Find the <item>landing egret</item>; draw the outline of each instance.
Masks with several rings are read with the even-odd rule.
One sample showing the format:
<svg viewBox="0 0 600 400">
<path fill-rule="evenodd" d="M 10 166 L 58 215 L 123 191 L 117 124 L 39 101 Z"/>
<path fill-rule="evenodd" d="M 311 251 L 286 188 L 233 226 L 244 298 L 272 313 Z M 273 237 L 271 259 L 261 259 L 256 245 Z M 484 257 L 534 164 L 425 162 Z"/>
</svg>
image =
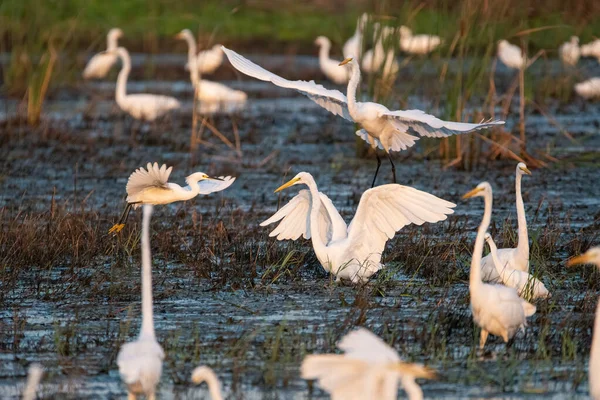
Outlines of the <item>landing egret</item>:
<svg viewBox="0 0 600 400">
<path fill-rule="evenodd" d="M 228 176 L 224 177 L 213 178 L 202 172 L 197 172 L 190 175 L 185 179 L 188 186 L 182 187 L 175 183 L 167 182 L 173 167 L 167 167 L 164 163 L 160 168 L 157 162 L 147 164 L 147 169 L 139 168 L 131 174 L 128 180 L 126 188 L 127 194 L 127 205 L 118 223 L 111 228 L 109 233 L 118 232 L 124 227 L 124 223 L 131 208 L 135 209 L 144 204 L 160 205 L 180 201 L 185 201 L 193 198 L 199 194 L 206 195 L 215 192 L 221 191 L 232 185 L 236 178 Z"/>
<path fill-rule="evenodd" d="M 195 39 L 190 30 L 184 29 L 175 37 L 186 41 L 188 46 L 188 64 L 192 66 L 190 69 L 190 77 L 195 90 L 197 99 L 203 102 L 212 103 L 244 103 L 247 99 L 247 95 L 242 91 L 232 89 L 222 84 L 202 79 L 199 75 L 198 68 L 195 67 L 197 61 L 195 57 L 196 51 L 196 44 Z"/>
<path fill-rule="evenodd" d="M 156 339 L 153 318 L 152 281 L 151 270 L 150 237 L 150 222 L 153 206 L 146 203 L 143 208 L 143 219 L 141 243 L 142 249 L 142 326 L 137 340 L 123 345 L 118 353 L 117 362 L 121 378 L 127 387 L 129 400 L 134 399 L 139 395 L 145 395 L 147 399 L 154 400 L 156 387 L 160 379 L 162 371 L 162 362 L 165 356 L 162 348 Z"/>
<path fill-rule="evenodd" d="M 113 51 L 121 58 L 122 66 L 117 79 L 116 92 L 116 102 L 122 110 L 130 114 L 133 118 L 141 120 L 152 121 L 172 110 L 180 108 L 180 104 L 178 100 L 172 97 L 168 96 L 149 94 L 126 94 L 127 81 L 131 68 L 131 60 L 128 52 L 124 47 L 120 47 Z"/>
<path fill-rule="evenodd" d="M 297 90 L 325 109 L 348 120 L 359 124 L 363 127 L 355 133 L 369 143 L 374 149 L 379 148 L 386 152 L 392 164 L 393 177 L 395 182 L 395 170 L 389 152 L 404 150 L 413 145 L 420 137 L 409 134 L 409 131 L 422 136 L 433 137 L 444 137 L 490 127 L 505 123 L 502 121 L 492 121 L 487 123 L 475 124 L 443 121 L 420 110 L 392 111 L 380 104 L 371 102 L 356 102 L 356 91 L 360 81 L 360 70 L 356 60 L 349 58 L 344 60 L 340 65 L 350 65 L 352 74 L 347 89 L 348 98 L 337 90 L 329 90 L 313 81 L 290 81 L 280 77 L 251 62 L 242 56 L 231 50 L 223 48 L 232 65 L 241 72 L 260 80 L 271 82 L 277 86 Z M 380 161 L 377 155 L 378 164 L 373 185 L 379 169 Z"/>
<path fill-rule="evenodd" d="M 515 45 L 511 44 L 505 40 L 500 40 L 498 43 L 498 49 L 497 54 L 499 59 L 508 67 L 514 69 L 521 69 L 526 67 L 526 58 L 523 53 L 521 48 Z"/>
<path fill-rule="evenodd" d="M 319 65 L 321 70 L 329 80 L 337 84 L 346 84 L 349 78 L 348 73 L 346 70 L 339 68 L 339 61 L 331 59 L 329 55 L 331 46 L 331 42 L 326 36 L 320 36 L 315 39 L 315 44 L 319 46 Z"/>
<path fill-rule="evenodd" d="M 562 44 L 559 48 L 559 55 L 563 63 L 567 65 L 574 66 L 576 65 L 580 57 L 581 53 L 579 45 L 579 38 L 576 36 L 571 36 L 570 41 Z"/>
<path fill-rule="evenodd" d="M 595 318 L 589 363 L 588 380 L 590 396 L 593 400 L 600 400 L 600 382 L 598 378 L 600 375 L 600 301 L 596 308 Z M 568 261 L 567 265 L 572 266 L 578 264 L 594 264 L 600 269 L 600 247 L 593 247 L 583 254 L 573 258 Z"/>
<path fill-rule="evenodd" d="M 357 22 L 356 30 L 353 36 L 347 40 L 343 47 L 343 53 L 344 57 L 354 56 L 358 57 L 362 52 L 362 41 L 365 28 L 368 21 L 368 13 L 363 13 L 359 18 Z"/>
<path fill-rule="evenodd" d="M 581 56 L 586 57 L 593 57 L 597 58 L 600 63 L 600 39 L 597 39 L 581 46 Z"/>
<path fill-rule="evenodd" d="M 358 400 L 370 399 L 385 400 L 397 399 L 398 385 L 399 380 L 410 400 L 419 400 L 423 398 L 422 390 L 415 380 L 417 378 L 431 379 L 436 377 L 434 371 L 421 365 L 404 363 L 396 351 L 377 336 L 365 328 L 360 328 L 344 336 L 338 344 L 338 349 L 343 350 L 345 354 L 331 354 L 309 355 L 304 358 L 301 368 L 301 377 L 308 380 L 318 380 L 319 386 L 331 395 L 331 399 Z"/>
<path fill-rule="evenodd" d="M 485 209 L 482 221 L 478 229 L 473 252 L 470 269 L 470 283 L 469 288 L 471 300 L 471 309 L 474 322 L 481 328 L 480 339 L 480 348 L 483 349 L 487 339 L 488 333 L 502 337 L 505 342 L 512 338 L 518 330 L 526 326 L 526 318 L 535 313 L 536 307 L 520 297 L 515 289 L 498 284 L 486 284 L 481 281 L 481 259 L 484 242 L 484 237 L 490 223 L 492 208 L 492 189 L 489 183 L 483 182 L 474 189 L 463 196 L 464 199 L 475 197 L 484 197 Z"/>
<path fill-rule="evenodd" d="M 198 385 L 204 382 L 206 382 L 208 386 L 210 394 L 212 400 L 224 400 L 221 391 L 221 383 L 216 375 L 212 369 L 206 366 L 199 366 L 193 370 L 191 378 L 193 383 Z"/>
<path fill-rule="evenodd" d="M 83 72 L 83 79 L 95 79 L 104 78 L 115 63 L 116 63 L 118 56 L 112 52 L 118 48 L 118 39 L 122 37 L 123 33 L 121 29 L 117 28 L 112 28 L 107 35 L 107 51 L 94 55 L 88 62 Z"/>
<path fill-rule="evenodd" d="M 218 67 L 222 64 L 223 58 L 222 44 L 215 44 L 209 49 L 201 51 L 196 55 L 194 53 L 195 62 L 197 70 L 200 74 L 211 74 L 215 72 Z M 190 64 L 188 60 L 185 65 L 185 70 L 190 70 Z"/>
<path fill-rule="evenodd" d="M 513 269 L 509 266 L 504 264 L 499 260 L 497 247 L 490 234 L 486 232 L 485 239 L 490 249 L 490 253 L 495 266 L 496 270 L 500 277 L 502 284 L 508 287 L 515 288 L 518 294 L 523 298 L 533 300 L 540 298 L 544 299 L 549 297 L 550 293 L 542 282 L 528 273 L 523 271 Z"/>
<path fill-rule="evenodd" d="M 600 98 L 600 77 L 595 77 L 579 83 L 574 86 L 575 90 L 577 94 L 586 99 L 596 98 Z"/>
<path fill-rule="evenodd" d="M 434 223 L 445 220 L 453 211 L 454 204 L 413 188 L 396 184 L 383 185 L 363 192 L 354 218 L 348 227 L 329 198 L 319 191 L 312 175 L 306 172 L 300 172 L 292 179 L 278 188 L 277 192 L 294 185 L 305 184 L 309 190 L 303 190 L 270 218 L 259 225 L 264 226 L 281 221 L 269 236 L 276 236 L 278 240 L 295 240 L 302 236 L 306 239 L 311 239 L 316 256 L 325 270 L 335 275 L 337 281 L 343 279 L 350 280 L 354 283 L 366 282 L 370 276 L 383 267 L 381 259 L 387 240 L 403 227 L 412 223 L 420 225 L 426 222 Z"/>
<path fill-rule="evenodd" d="M 43 369 L 41 365 L 37 363 L 31 363 L 28 369 L 27 382 L 22 394 L 22 400 L 36 400 L 36 393 L 43 374 Z"/>
<path fill-rule="evenodd" d="M 504 248 L 498 250 L 498 257 L 500 264 L 512 270 L 522 271 L 528 273 L 529 271 L 529 246 L 527 224 L 521 188 L 521 182 L 523 174 L 532 175 L 526 164 L 521 162 L 517 164 L 516 168 L 515 185 L 516 205 L 518 229 L 518 242 L 516 248 Z M 482 259 L 482 277 L 484 282 L 497 282 L 501 280 L 494 264 L 491 254 L 489 254 Z"/>
<path fill-rule="evenodd" d="M 414 35 L 411 29 L 405 26 L 401 26 L 399 30 L 400 32 L 400 49 L 406 53 L 423 55 L 431 52 L 437 48 L 442 42 L 441 37 L 434 35 L 428 35 L 424 34 Z"/>
</svg>

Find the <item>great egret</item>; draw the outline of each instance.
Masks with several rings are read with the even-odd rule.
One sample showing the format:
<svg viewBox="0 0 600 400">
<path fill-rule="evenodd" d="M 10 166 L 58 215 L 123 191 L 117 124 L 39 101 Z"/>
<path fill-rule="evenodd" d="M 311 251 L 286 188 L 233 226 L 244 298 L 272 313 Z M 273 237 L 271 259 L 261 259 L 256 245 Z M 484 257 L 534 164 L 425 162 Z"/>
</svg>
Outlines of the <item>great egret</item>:
<svg viewBox="0 0 600 400">
<path fill-rule="evenodd" d="M 600 98 L 600 77 L 595 77 L 579 83 L 574 86 L 575 90 L 577 94 L 586 99 L 596 98 Z"/>
<path fill-rule="evenodd" d="M 161 377 L 164 354 L 163 349 L 157 341 L 155 335 L 153 316 L 152 283 L 150 244 L 150 222 L 153 206 L 146 203 L 143 208 L 143 219 L 141 243 L 142 253 L 142 326 L 137 340 L 123 345 L 118 353 L 117 362 L 121 378 L 127 387 L 129 400 L 135 399 L 137 395 L 145 395 L 148 400 L 154 400 L 156 387 Z"/>
<path fill-rule="evenodd" d="M 257 79 L 270 82 L 281 87 L 297 90 L 322 107 L 334 114 L 361 125 L 363 127 L 355 133 L 366 141 L 375 149 L 380 148 L 386 152 L 392 164 L 393 177 L 395 182 L 395 170 L 389 152 L 404 150 L 413 145 L 420 138 L 407 132 L 411 132 L 422 136 L 433 137 L 444 137 L 490 127 L 505 123 L 501 121 L 493 121 L 488 123 L 476 124 L 443 121 L 420 110 L 392 111 L 380 104 L 371 102 L 356 102 L 356 91 L 360 81 L 360 70 L 356 60 L 349 58 L 342 61 L 341 65 L 350 65 L 352 74 L 347 89 L 348 98 L 337 90 L 329 90 L 313 81 L 290 81 L 272 73 L 248 60 L 234 51 L 223 48 L 229 60 L 234 67 L 241 72 Z M 377 155 L 378 164 L 373 185 L 379 169 L 380 160 Z"/>
<path fill-rule="evenodd" d="M 221 384 L 218 378 L 212 369 L 206 366 L 199 366 L 193 370 L 191 378 L 193 383 L 197 385 L 203 383 L 201 382 L 206 382 L 208 386 L 210 394 L 212 400 L 224 400 L 221 391 Z"/>
<path fill-rule="evenodd" d="M 394 34 L 394 29 L 390 27 L 382 27 L 380 36 L 377 41 L 373 49 L 366 52 L 362 60 L 362 68 L 365 73 L 375 73 L 381 70 L 383 79 L 388 80 L 395 77 L 399 70 L 399 65 L 396 60 L 394 48 L 390 47 L 386 52 L 383 43 L 386 39 Z"/>
<path fill-rule="evenodd" d="M 391 32 L 387 27 L 383 27 L 378 23 L 374 24 L 375 35 L 375 39 L 374 47 L 366 51 L 361 58 L 361 66 L 364 72 L 371 73 L 378 71 L 385 59 L 386 53 L 385 55 L 384 41 Z M 354 58 L 353 55 L 344 56 L 347 58 Z"/>
<path fill-rule="evenodd" d="M 434 35 L 428 35 L 424 34 L 414 35 L 411 29 L 405 26 L 401 26 L 399 30 L 400 32 L 400 49 L 406 53 L 423 55 L 431 52 L 437 48 L 442 42 L 441 37 Z"/>
<path fill-rule="evenodd" d="M 201 79 L 197 67 L 195 67 L 197 61 L 195 57 L 196 53 L 196 43 L 194 37 L 189 29 L 184 29 L 175 37 L 186 41 L 188 46 L 188 64 L 192 66 L 190 69 L 190 77 L 195 90 L 197 99 L 203 102 L 212 103 L 244 103 L 247 99 L 247 95 L 242 91 L 232 89 L 222 84 Z"/>
<path fill-rule="evenodd" d="M 588 380 L 590 396 L 593 400 L 600 400 L 600 382 L 598 378 L 600 375 L 600 303 L 599 301 L 596 310 L 592 341 L 590 353 Z M 577 264 L 594 264 L 600 269 L 600 247 L 592 247 L 585 253 L 569 260 L 567 264 L 569 266 L 573 266 Z"/>
<path fill-rule="evenodd" d="M 346 84 L 349 78 L 348 73 L 346 70 L 339 68 L 339 62 L 341 61 L 332 60 L 329 55 L 331 46 L 331 42 L 326 36 L 320 36 L 315 39 L 315 44 L 319 46 L 319 65 L 321 70 L 329 80 L 337 84 Z"/>
<path fill-rule="evenodd" d="M 364 12 L 358 20 L 355 32 L 353 36 L 347 40 L 343 47 L 343 53 L 344 57 L 348 57 L 353 56 L 359 57 L 362 51 L 362 41 L 365 28 L 368 21 L 368 14 Z"/>
<path fill-rule="evenodd" d="M 600 63 L 600 39 L 597 39 L 581 46 L 581 56 L 586 57 L 593 57 L 597 58 Z"/>
<path fill-rule="evenodd" d="M 470 283 L 469 288 L 471 300 L 471 309 L 474 322 L 481 328 L 480 339 L 480 348 L 483 349 L 489 333 L 502 337 L 505 342 L 512 338 L 518 330 L 526 326 L 526 318 L 535 313 L 536 307 L 520 297 L 515 289 L 498 284 L 486 284 L 481 281 L 481 259 L 484 242 L 484 237 L 490 223 L 492 208 L 492 189 L 489 183 L 483 182 L 474 189 L 463 196 L 464 199 L 480 196 L 484 197 L 485 209 L 482 221 L 478 229 L 473 252 L 470 269 Z"/>
<path fill-rule="evenodd" d="M 112 52 L 118 48 L 118 40 L 123 34 L 122 30 L 118 28 L 112 28 L 107 35 L 107 51 L 99 53 L 93 56 L 88 62 L 83 72 L 83 78 L 88 79 L 95 79 L 104 78 L 115 63 L 116 63 L 118 56 Z"/>
<path fill-rule="evenodd" d="M 527 224 L 521 188 L 521 182 L 523 174 L 532 175 L 526 164 L 521 162 L 517 164 L 515 182 L 516 208 L 517 212 L 518 234 L 518 242 L 516 248 L 504 248 L 498 250 L 498 258 L 501 265 L 509 269 L 529 273 L 529 246 Z M 499 276 L 490 253 L 487 256 L 482 259 L 482 277 L 485 282 L 496 282 L 500 280 Z"/>
<path fill-rule="evenodd" d="M 576 36 L 571 36 L 570 41 L 562 44 L 559 48 L 559 55 L 563 63 L 568 65 L 575 66 L 580 58 L 581 53 L 579 45 L 579 38 Z"/>
<path fill-rule="evenodd" d="M 453 211 L 454 204 L 413 188 L 396 184 L 389 184 L 370 189 L 363 193 L 354 218 L 348 227 L 329 198 L 319 191 L 312 175 L 306 172 L 300 172 L 292 179 L 278 188 L 277 192 L 294 185 L 305 184 L 310 190 L 303 190 L 270 218 L 259 225 L 264 226 L 281 221 L 269 236 L 276 236 L 278 240 L 295 240 L 302 236 L 306 239 L 311 239 L 316 256 L 325 270 L 336 276 L 336 280 L 347 279 L 355 283 L 367 281 L 370 276 L 383 267 L 381 259 L 387 240 L 403 227 L 412 223 L 420 225 L 426 222 L 434 223 L 445 220 Z"/>
<path fill-rule="evenodd" d="M 175 183 L 167 182 L 173 167 L 167 167 L 164 163 L 160 168 L 157 162 L 147 164 L 147 169 L 139 168 L 130 175 L 126 186 L 126 190 L 128 195 L 126 200 L 127 204 L 125 209 L 118 223 L 111 228 L 109 233 L 118 232 L 124 227 L 124 223 L 131 208 L 135 209 L 144 204 L 160 205 L 180 201 L 185 201 L 193 198 L 199 194 L 206 195 L 215 192 L 221 191 L 232 185 L 236 178 L 228 176 L 224 177 L 213 178 L 202 172 L 197 172 L 190 175 L 186 178 L 187 186 L 183 187 Z"/>
<path fill-rule="evenodd" d="M 489 233 L 486 232 L 485 239 L 488 244 L 490 251 L 496 270 L 500 277 L 501 281 L 505 286 L 515 288 L 520 296 L 526 299 L 534 300 L 540 298 L 546 298 L 550 296 L 550 293 L 542 282 L 528 273 L 523 271 L 512 269 L 507 265 L 502 264 L 498 257 L 496 244 L 494 243 L 493 239 Z"/>
<path fill-rule="evenodd" d="M 43 369 L 41 365 L 37 363 L 31 363 L 28 369 L 27 382 L 22 394 L 22 400 L 36 400 L 36 393 L 43 374 Z"/>
<path fill-rule="evenodd" d="M 521 48 L 515 45 L 510 44 L 507 40 L 500 40 L 498 44 L 498 52 L 497 50 L 498 58 L 508 67 L 514 69 L 521 69 L 526 67 L 527 65 L 525 56 L 524 56 Z"/>
<path fill-rule="evenodd" d="M 309 355 L 304 358 L 301 368 L 301 377 L 308 380 L 318 380 L 319 386 L 331 395 L 331 399 L 350 400 L 362 400 L 369 399 L 386 400 L 397 399 L 398 385 L 399 380 L 410 400 L 419 400 L 423 398 L 422 390 L 415 380 L 417 378 L 431 379 L 436 377 L 434 371 L 421 365 L 404 363 L 396 351 L 377 336 L 365 328 L 360 328 L 344 336 L 338 344 L 338 349 L 345 351 L 344 355 L 334 354 Z"/>
<path fill-rule="evenodd" d="M 217 68 L 222 64 L 223 58 L 223 53 L 221 44 L 215 44 L 209 49 L 201 51 L 197 54 L 198 55 L 194 54 L 195 62 L 197 70 L 200 74 L 210 74 L 216 71 Z M 185 65 L 185 70 L 189 70 L 190 64 L 188 60 Z"/>
<path fill-rule="evenodd" d="M 116 101 L 120 108 L 136 119 L 150 121 L 154 121 L 155 119 L 164 115 L 171 110 L 180 108 L 180 104 L 178 100 L 172 97 L 168 96 L 149 94 L 126 94 L 127 79 L 131 69 L 131 60 L 128 52 L 124 47 L 119 47 L 111 53 L 117 54 L 121 60 L 122 66 L 118 76 L 116 88 Z"/>
</svg>

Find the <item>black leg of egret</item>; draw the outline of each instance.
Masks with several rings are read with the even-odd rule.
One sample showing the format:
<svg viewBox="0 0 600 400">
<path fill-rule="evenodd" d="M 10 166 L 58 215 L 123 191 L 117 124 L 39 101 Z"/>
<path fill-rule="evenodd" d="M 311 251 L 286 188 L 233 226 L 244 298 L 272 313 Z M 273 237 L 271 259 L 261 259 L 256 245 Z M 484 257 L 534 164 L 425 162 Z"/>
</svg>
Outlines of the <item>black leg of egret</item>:
<svg viewBox="0 0 600 400">
<path fill-rule="evenodd" d="M 377 153 L 377 150 L 375 150 L 375 153 L 377 161 L 377 166 L 376 170 L 372 183 L 371 188 L 373 188 L 375 184 L 379 169 L 380 169 L 381 161 Z"/>
<path fill-rule="evenodd" d="M 122 214 L 119 219 L 117 224 L 113 225 L 109 231 L 108 233 L 116 233 L 120 232 L 123 228 L 130 212 L 132 207 L 132 203 L 127 203 L 127 204 Z"/>
<path fill-rule="evenodd" d="M 396 175 L 395 166 L 394 164 L 390 153 L 387 153 L 389 161 L 390 161 L 392 170 L 393 178 L 393 183 L 396 183 Z"/>
</svg>

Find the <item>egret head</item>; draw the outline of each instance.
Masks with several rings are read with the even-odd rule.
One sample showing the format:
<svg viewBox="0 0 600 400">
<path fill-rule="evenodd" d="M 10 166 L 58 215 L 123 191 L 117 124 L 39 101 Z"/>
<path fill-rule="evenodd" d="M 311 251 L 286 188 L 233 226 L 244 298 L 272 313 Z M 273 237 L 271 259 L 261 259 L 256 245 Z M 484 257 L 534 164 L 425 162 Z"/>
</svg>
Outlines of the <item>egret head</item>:
<svg viewBox="0 0 600 400">
<path fill-rule="evenodd" d="M 188 29 L 184 29 L 178 33 L 175 37 L 177 39 L 185 40 L 190 37 L 193 39 L 193 35 L 191 31 Z"/>
<path fill-rule="evenodd" d="M 340 65 L 338 66 L 343 66 L 349 64 L 351 65 L 354 59 L 352 58 L 354 57 L 349 57 L 347 58 L 346 58 L 338 64 Z"/>
<path fill-rule="evenodd" d="M 314 181 L 311 175 L 305 172 L 300 172 L 293 178 L 287 182 L 276 189 L 275 192 L 276 193 L 291 186 L 301 184 L 309 184 L 309 182 Z"/>
<path fill-rule="evenodd" d="M 323 36 L 320 36 L 316 38 L 314 44 L 320 47 L 326 46 L 327 47 L 331 47 L 331 43 L 329 39 L 327 37 Z"/>
<path fill-rule="evenodd" d="M 212 48 L 213 51 L 217 51 L 218 52 L 223 53 L 223 49 L 221 48 L 224 47 L 220 44 L 215 44 Z"/>
<path fill-rule="evenodd" d="M 113 38 L 116 39 L 121 38 L 123 35 L 123 31 L 119 28 L 113 28 L 109 31 L 108 35 Z"/>
<path fill-rule="evenodd" d="M 461 198 L 466 199 L 474 197 L 481 197 L 486 195 L 486 193 L 491 193 L 491 185 L 487 182 L 482 182 L 474 189 L 465 194 L 465 195 Z"/>
<path fill-rule="evenodd" d="M 570 40 L 572 44 L 574 44 L 578 45 L 579 43 L 579 38 L 576 36 L 571 36 Z"/>
<path fill-rule="evenodd" d="M 419 364 L 415 364 L 399 362 L 389 364 L 389 369 L 397 372 L 401 375 L 408 376 L 415 378 L 430 379 L 436 379 L 437 375 L 435 370 L 432 369 Z"/>
<path fill-rule="evenodd" d="M 192 182 L 198 182 L 204 180 L 216 180 L 220 181 L 223 179 L 212 177 L 202 172 L 197 172 L 190 175 L 186 178 L 186 182 L 188 182 L 188 184 Z"/>
<path fill-rule="evenodd" d="M 567 266 L 573 266 L 579 264 L 594 264 L 600 267 L 600 246 L 590 248 L 587 252 L 583 254 L 570 259 L 567 263 Z"/>
<path fill-rule="evenodd" d="M 517 174 L 523 175 L 524 174 L 531 175 L 531 171 L 528 169 L 526 164 L 522 162 L 520 162 L 517 166 L 516 170 Z"/>
<path fill-rule="evenodd" d="M 503 39 L 503 40 L 498 41 L 498 47 L 499 49 L 503 48 L 508 45 L 509 45 L 508 41 L 507 41 Z"/>
</svg>

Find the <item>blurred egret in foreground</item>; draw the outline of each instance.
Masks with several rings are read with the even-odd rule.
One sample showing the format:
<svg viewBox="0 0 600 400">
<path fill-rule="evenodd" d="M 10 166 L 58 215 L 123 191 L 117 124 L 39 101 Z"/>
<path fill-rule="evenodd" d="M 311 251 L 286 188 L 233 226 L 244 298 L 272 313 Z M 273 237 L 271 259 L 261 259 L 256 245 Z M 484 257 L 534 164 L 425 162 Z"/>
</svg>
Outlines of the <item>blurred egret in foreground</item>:
<svg viewBox="0 0 600 400">
<path fill-rule="evenodd" d="M 575 66 L 579 60 L 581 53 L 579 45 L 579 38 L 576 36 L 571 36 L 570 41 L 562 44 L 559 48 L 559 55 L 563 63 L 571 66 Z"/>
<path fill-rule="evenodd" d="M 353 36 L 347 40 L 343 47 L 343 53 L 344 57 L 354 56 L 359 57 L 362 51 L 362 41 L 367 22 L 368 22 L 368 13 L 363 13 L 358 19 L 355 32 Z"/>
<path fill-rule="evenodd" d="M 206 366 L 199 366 L 193 370 L 191 378 L 193 383 L 197 385 L 203 383 L 201 382 L 206 382 L 208 386 L 210 394 L 212 400 L 224 400 L 221 391 L 221 384 L 218 378 L 212 369 Z"/>
<path fill-rule="evenodd" d="M 83 77 L 86 79 L 95 79 L 104 78 L 112 67 L 116 62 L 118 57 L 117 54 L 113 53 L 118 47 L 118 40 L 123 34 L 122 30 L 118 28 L 112 28 L 107 35 L 107 51 L 94 55 L 88 62 L 83 72 Z"/>
<path fill-rule="evenodd" d="M 589 43 L 582 45 L 580 49 L 581 51 L 581 56 L 588 57 L 595 57 L 600 63 L 600 39 L 597 39 Z"/>
<path fill-rule="evenodd" d="M 600 98 L 600 77 L 595 77 L 582 82 L 575 85 L 575 90 L 577 94 L 586 99 L 596 98 Z"/>
<path fill-rule="evenodd" d="M 477 232 L 470 268 L 470 283 L 469 288 L 471 300 L 471 309 L 474 322 L 481 328 L 480 339 L 480 348 L 483 349 L 489 333 L 501 337 L 506 342 L 515 335 L 518 330 L 526 327 L 526 318 L 534 314 L 536 310 L 535 306 L 522 299 L 514 288 L 510 288 L 499 284 L 486 284 L 481 281 L 481 259 L 484 243 L 484 237 L 491 221 L 492 203 L 492 189 L 489 183 L 483 182 L 462 197 L 466 199 L 480 196 L 484 197 L 485 209 L 483 218 Z"/>
<path fill-rule="evenodd" d="M 222 64 L 223 58 L 222 44 L 214 44 L 211 48 L 206 50 L 201 51 L 196 55 L 194 52 L 194 57 L 195 63 L 198 73 L 203 74 L 210 74 L 216 71 L 217 68 Z M 188 60 L 185 65 L 185 70 L 190 70 L 190 64 Z"/>
<path fill-rule="evenodd" d="M 129 212 L 132 207 L 135 209 L 144 204 L 160 205 L 180 201 L 185 201 L 193 198 L 199 194 L 206 195 L 215 192 L 221 191 L 232 185 L 236 178 L 228 176 L 225 177 L 213 178 L 202 172 L 197 172 L 190 175 L 186 178 L 187 186 L 183 187 L 175 183 L 167 182 L 173 167 L 167 167 L 164 163 L 160 168 L 157 162 L 147 164 L 147 169 L 139 168 L 131 174 L 128 180 L 126 188 L 127 194 L 127 205 L 118 223 L 111 228 L 109 233 L 118 232 L 122 229 Z"/>
<path fill-rule="evenodd" d="M 295 240 L 302 236 L 306 239 L 311 239 L 316 256 L 325 270 L 335 275 L 337 280 L 346 279 L 356 283 L 367 281 L 369 277 L 382 268 L 381 259 L 387 240 L 391 239 L 401 228 L 412 223 L 420 225 L 426 222 L 434 223 L 445 220 L 453 211 L 454 204 L 413 188 L 396 184 L 383 185 L 365 191 L 362 196 L 354 218 L 348 227 L 329 198 L 319 191 L 312 175 L 306 172 L 301 172 L 292 179 L 278 188 L 277 192 L 294 185 L 305 184 L 310 190 L 303 190 L 270 218 L 259 225 L 264 226 L 281 221 L 269 236 L 276 236 L 278 240 Z"/>
<path fill-rule="evenodd" d="M 397 352 L 377 336 L 365 328 L 359 328 L 343 337 L 337 346 L 346 354 L 331 354 L 309 355 L 304 358 L 301 368 L 302 378 L 309 380 L 316 379 L 320 387 L 331 395 L 331 399 L 356 400 L 374 399 L 381 400 L 388 400 L 397 399 L 398 385 L 399 380 L 410 400 L 419 400 L 423 398 L 423 393 L 419 385 L 415 382 L 415 378 L 435 379 L 435 371 L 418 364 L 403 363 Z"/>
<path fill-rule="evenodd" d="M 329 80 L 337 84 L 347 84 L 349 77 L 347 71 L 339 68 L 339 62 L 341 61 L 332 60 L 329 55 L 331 46 L 331 42 L 326 36 L 320 36 L 315 39 L 315 44 L 319 46 L 319 65 L 321 70 Z"/>
<path fill-rule="evenodd" d="M 355 133 L 366 141 L 375 149 L 380 148 L 386 152 L 392 164 L 393 177 L 395 182 L 395 168 L 388 152 L 404 150 L 412 146 L 420 138 L 410 133 L 428 137 L 445 137 L 456 134 L 471 132 L 475 130 L 487 128 L 505 123 L 501 121 L 493 121 L 488 123 L 476 124 L 443 121 L 420 110 L 392 111 L 380 104 L 371 102 L 356 102 L 356 91 L 360 81 L 360 70 L 357 61 L 349 57 L 339 65 L 351 65 L 351 78 L 348 84 L 347 97 L 338 90 L 329 90 L 313 81 L 290 81 L 272 73 L 248 60 L 234 51 L 224 48 L 225 53 L 234 67 L 245 74 L 264 81 L 268 81 L 281 87 L 297 90 L 322 107 L 334 114 L 361 125 L 363 127 Z M 377 155 L 378 164 L 372 186 L 374 185 L 381 161 Z"/>
<path fill-rule="evenodd" d="M 135 399 L 139 395 L 145 395 L 148 400 L 154 400 L 156 387 L 161 377 L 164 354 L 163 349 L 157 341 L 155 335 L 153 316 L 152 283 L 150 244 L 150 222 L 153 206 L 146 203 L 143 208 L 143 219 L 141 243 L 142 253 L 142 326 L 137 340 L 123 345 L 118 353 L 117 362 L 121 378 L 127 387 L 129 400 Z"/>
<path fill-rule="evenodd" d="M 33 363 L 29 365 L 26 385 L 23 391 L 22 400 L 36 400 L 36 393 L 43 374 L 43 369 L 41 365 L 37 363 Z"/>
<path fill-rule="evenodd" d="M 421 55 L 430 53 L 438 47 L 443 42 L 439 36 L 422 34 L 417 35 L 413 35 L 412 30 L 405 26 L 400 26 L 400 49 L 405 52 L 411 54 L 419 54 Z"/>
</svg>

